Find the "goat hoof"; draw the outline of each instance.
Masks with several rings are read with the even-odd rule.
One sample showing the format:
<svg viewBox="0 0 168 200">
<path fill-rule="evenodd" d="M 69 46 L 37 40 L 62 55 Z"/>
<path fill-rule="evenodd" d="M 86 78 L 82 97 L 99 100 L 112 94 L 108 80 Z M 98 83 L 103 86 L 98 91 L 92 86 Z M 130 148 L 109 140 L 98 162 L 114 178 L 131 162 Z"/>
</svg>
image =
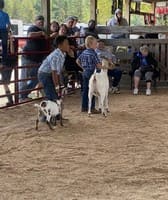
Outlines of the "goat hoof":
<svg viewBox="0 0 168 200">
<path fill-rule="evenodd" d="M 107 116 L 104 112 L 103 115 L 104 117 L 108 117 Z"/>
<path fill-rule="evenodd" d="M 91 113 L 88 113 L 88 117 L 91 117 Z"/>
</svg>

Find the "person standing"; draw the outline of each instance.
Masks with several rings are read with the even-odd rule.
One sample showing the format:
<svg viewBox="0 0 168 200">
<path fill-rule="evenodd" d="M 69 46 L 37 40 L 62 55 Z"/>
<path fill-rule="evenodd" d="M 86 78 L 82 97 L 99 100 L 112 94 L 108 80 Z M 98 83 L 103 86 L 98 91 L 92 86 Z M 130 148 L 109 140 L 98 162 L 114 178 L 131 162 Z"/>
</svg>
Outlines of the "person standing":
<svg viewBox="0 0 168 200">
<path fill-rule="evenodd" d="M 7 61 L 8 45 L 8 33 L 10 30 L 11 25 L 10 21 L 9 16 L 6 12 L 3 11 L 5 5 L 4 0 L 0 0 L 0 38 L 2 42 L 2 65 L 4 65 L 5 66 Z"/>
<path fill-rule="evenodd" d="M 27 53 L 23 55 L 21 60 L 22 62 L 22 66 L 25 66 L 36 65 L 35 67 L 31 68 L 22 68 L 21 71 L 21 75 L 20 79 L 24 79 L 29 78 L 36 77 L 37 75 L 38 68 L 37 65 L 40 65 L 45 57 L 46 56 L 42 53 L 41 52 L 46 50 L 46 43 L 45 39 L 46 35 L 44 28 L 44 17 L 40 15 L 35 18 L 35 22 L 34 25 L 30 26 L 27 33 L 27 36 L 32 38 L 27 40 L 26 44 L 23 49 L 23 53 Z M 38 81 L 38 80 L 34 79 L 36 80 L 25 81 L 21 81 L 19 84 L 19 91 L 22 92 L 23 90 L 32 89 L 37 85 Z M 30 92 L 31 91 L 27 91 L 20 94 L 20 101 L 26 101 Z M 41 54 L 32 53 L 35 52 L 40 52 L 39 53 Z"/>
<path fill-rule="evenodd" d="M 3 85 L 8 101 L 6 104 L 6 106 L 9 106 L 13 104 L 13 98 L 8 85 L 9 85 L 12 71 L 12 68 L 14 63 L 11 63 L 11 56 L 8 55 L 8 37 L 11 37 L 10 32 L 11 26 L 10 19 L 8 13 L 4 12 L 3 10 L 5 5 L 4 0 L 0 0 L 0 37 L 2 44 L 2 58 L 1 60 L 2 66 L 4 69 L 1 73 L 2 77 L 1 82 L 2 80 Z"/>
<path fill-rule="evenodd" d="M 46 99 L 49 100 L 54 101 L 58 99 L 58 93 L 56 92 L 56 88 L 60 86 L 61 82 L 61 76 L 63 69 L 65 58 L 65 51 L 66 53 L 69 49 L 69 44 L 67 36 L 61 35 L 54 39 L 54 45 L 56 48 L 55 50 L 48 55 L 39 68 L 38 73 L 38 79 L 41 84 L 42 82 L 42 86 L 43 86 Z"/>
<path fill-rule="evenodd" d="M 88 99 L 89 85 L 89 81 L 92 74 L 94 73 L 95 69 L 98 69 L 102 67 L 101 63 L 95 50 L 97 46 L 97 40 L 96 38 L 92 36 L 88 36 L 85 40 L 85 44 L 86 48 L 80 55 L 77 59 L 76 61 L 79 66 L 82 70 L 83 68 L 83 84 L 82 99 L 81 112 L 87 112 L 88 110 Z M 95 96 L 94 98 L 93 96 L 91 109 L 93 114 L 94 114 L 101 113 L 95 109 Z"/>
</svg>

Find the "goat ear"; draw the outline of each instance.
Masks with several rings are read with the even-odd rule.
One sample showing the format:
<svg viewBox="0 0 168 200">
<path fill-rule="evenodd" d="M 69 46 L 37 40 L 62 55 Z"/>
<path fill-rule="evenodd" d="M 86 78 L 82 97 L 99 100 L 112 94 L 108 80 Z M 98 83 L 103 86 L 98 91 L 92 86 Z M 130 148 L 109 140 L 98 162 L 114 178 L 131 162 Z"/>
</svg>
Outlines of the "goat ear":
<svg viewBox="0 0 168 200">
<path fill-rule="evenodd" d="M 41 104 L 41 107 L 46 107 L 46 105 L 47 105 L 45 101 L 44 100 Z"/>
</svg>

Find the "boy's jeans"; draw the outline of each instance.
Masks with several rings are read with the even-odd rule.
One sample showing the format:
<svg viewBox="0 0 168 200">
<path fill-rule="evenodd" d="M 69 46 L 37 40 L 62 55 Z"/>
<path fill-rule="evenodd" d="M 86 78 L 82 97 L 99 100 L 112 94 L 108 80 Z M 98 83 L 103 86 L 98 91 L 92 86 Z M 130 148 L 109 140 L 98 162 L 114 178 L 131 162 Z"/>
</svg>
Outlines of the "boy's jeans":
<svg viewBox="0 0 168 200">
<path fill-rule="evenodd" d="M 52 79 L 52 75 L 48 73 L 39 72 L 41 73 L 38 74 L 38 79 L 40 83 L 42 83 L 44 91 L 45 94 L 47 99 L 53 101 L 57 99 L 58 99 L 58 94 L 56 92 L 54 84 Z"/>
<path fill-rule="evenodd" d="M 88 110 L 88 96 L 89 86 L 88 88 L 89 84 L 89 80 L 91 76 L 92 75 L 88 76 L 84 74 L 83 75 L 83 84 L 82 99 L 82 110 Z M 91 109 L 95 109 L 95 96 L 93 96 L 92 100 L 92 104 Z"/>
</svg>

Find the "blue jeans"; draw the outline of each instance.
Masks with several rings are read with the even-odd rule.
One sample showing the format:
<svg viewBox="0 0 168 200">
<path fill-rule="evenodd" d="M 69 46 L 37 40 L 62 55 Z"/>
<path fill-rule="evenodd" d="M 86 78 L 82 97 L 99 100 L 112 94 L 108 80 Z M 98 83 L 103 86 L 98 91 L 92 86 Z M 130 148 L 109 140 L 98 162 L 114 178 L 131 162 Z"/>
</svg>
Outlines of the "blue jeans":
<svg viewBox="0 0 168 200">
<path fill-rule="evenodd" d="M 24 79 L 28 78 L 37 77 L 38 67 L 33 67 L 35 68 L 22 68 L 21 71 L 19 80 L 20 79 Z M 32 79 L 34 80 L 24 81 L 19 82 L 19 91 L 22 91 L 31 89 L 35 88 L 35 87 L 38 83 L 38 79 Z M 33 64 L 37 64 L 39 63 L 26 59 L 23 55 L 21 59 L 22 65 L 23 66 L 28 66 Z M 24 93 L 23 93 L 19 95 L 19 98 L 23 99 L 27 98 L 29 93 L 31 92 L 29 91 Z"/>
<path fill-rule="evenodd" d="M 0 30 L 0 38 L 2 42 L 2 64 L 5 65 L 6 65 L 6 62 L 8 50 L 7 51 L 8 47 L 8 31 L 4 29 L 5 30 Z"/>
<path fill-rule="evenodd" d="M 82 98 L 82 110 L 88 110 L 88 96 L 89 86 L 88 88 L 89 84 L 89 80 L 92 74 L 88 75 L 87 73 L 87 75 L 83 73 L 83 83 Z M 95 107 L 95 96 L 93 96 L 92 101 L 91 109 L 94 109 Z"/>
<path fill-rule="evenodd" d="M 112 84 L 113 87 L 117 87 L 121 79 L 122 75 L 122 71 L 120 69 L 114 68 L 116 69 L 108 70 L 108 75 L 109 77 L 113 77 L 114 78 Z"/>
<path fill-rule="evenodd" d="M 46 73 L 40 72 L 38 75 L 38 79 L 40 83 L 42 83 L 44 91 L 45 94 L 47 99 L 53 101 L 57 99 L 58 99 L 58 94 L 56 92 L 53 80 L 52 79 L 52 75 L 48 73 Z"/>
</svg>

